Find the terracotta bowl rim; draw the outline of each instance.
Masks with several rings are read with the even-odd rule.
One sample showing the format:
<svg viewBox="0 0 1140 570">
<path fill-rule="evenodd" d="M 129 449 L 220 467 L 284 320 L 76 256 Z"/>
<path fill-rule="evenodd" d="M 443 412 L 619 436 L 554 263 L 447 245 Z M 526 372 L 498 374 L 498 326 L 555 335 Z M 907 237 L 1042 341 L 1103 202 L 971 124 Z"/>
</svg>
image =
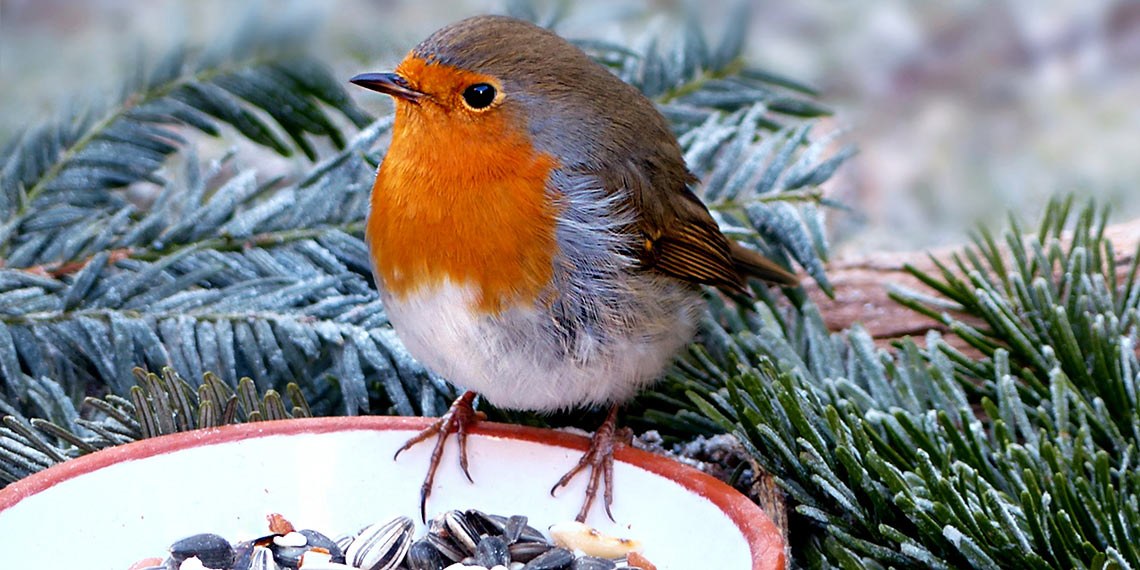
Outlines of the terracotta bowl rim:
<svg viewBox="0 0 1140 570">
<path fill-rule="evenodd" d="M 177 433 L 145 439 L 105 449 L 63 462 L 15 482 L 0 490 L 0 513 L 29 497 L 75 477 L 121 462 L 150 457 L 195 447 L 275 435 L 317 434 L 344 431 L 373 430 L 420 430 L 430 424 L 435 418 L 386 416 L 348 416 L 292 419 L 236 424 Z M 725 483 L 696 469 L 660 455 L 626 446 L 617 451 L 614 458 L 670 480 L 713 503 L 733 521 L 749 545 L 755 570 L 779 570 L 785 568 L 784 541 L 775 525 L 764 511 L 749 499 Z M 563 431 L 483 421 L 472 428 L 470 433 L 487 437 L 512 439 L 585 451 L 590 441 L 583 436 Z"/>
</svg>

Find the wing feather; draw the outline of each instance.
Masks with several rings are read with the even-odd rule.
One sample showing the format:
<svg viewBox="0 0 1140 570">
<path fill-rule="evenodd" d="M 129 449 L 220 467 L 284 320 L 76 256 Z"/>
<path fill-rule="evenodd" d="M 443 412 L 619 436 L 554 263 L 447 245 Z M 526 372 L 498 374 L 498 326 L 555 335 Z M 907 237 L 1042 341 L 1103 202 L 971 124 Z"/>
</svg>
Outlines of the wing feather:
<svg viewBox="0 0 1140 570">
<path fill-rule="evenodd" d="M 601 178 L 609 191 L 628 194 L 633 211 L 638 213 L 638 220 L 628 231 L 641 234 L 633 241 L 639 249 L 636 254 L 645 269 L 660 272 L 685 281 L 715 286 L 729 292 L 747 295 L 746 277 L 752 276 L 783 285 L 794 285 L 799 282 L 796 276 L 776 263 L 725 237 L 706 207 L 688 186 L 696 180 L 684 167 L 670 169 L 668 165 L 678 161 L 645 161 L 640 164 L 630 162 L 617 172 Z"/>
</svg>

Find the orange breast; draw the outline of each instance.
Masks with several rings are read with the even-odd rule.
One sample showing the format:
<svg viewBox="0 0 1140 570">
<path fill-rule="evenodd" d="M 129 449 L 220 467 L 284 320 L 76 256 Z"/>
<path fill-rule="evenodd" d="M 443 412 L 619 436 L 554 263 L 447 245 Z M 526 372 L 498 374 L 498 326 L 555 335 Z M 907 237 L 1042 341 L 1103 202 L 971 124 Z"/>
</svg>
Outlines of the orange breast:
<svg viewBox="0 0 1140 570">
<path fill-rule="evenodd" d="M 533 302 L 550 283 L 555 246 L 555 210 L 547 195 L 546 180 L 556 161 L 550 156 L 537 153 L 505 112 L 476 117 L 427 102 L 417 106 L 399 102 L 392 140 L 373 189 L 367 235 L 373 262 L 386 290 L 397 297 L 447 281 L 475 287 L 481 309 L 495 313 L 512 304 Z"/>
</svg>

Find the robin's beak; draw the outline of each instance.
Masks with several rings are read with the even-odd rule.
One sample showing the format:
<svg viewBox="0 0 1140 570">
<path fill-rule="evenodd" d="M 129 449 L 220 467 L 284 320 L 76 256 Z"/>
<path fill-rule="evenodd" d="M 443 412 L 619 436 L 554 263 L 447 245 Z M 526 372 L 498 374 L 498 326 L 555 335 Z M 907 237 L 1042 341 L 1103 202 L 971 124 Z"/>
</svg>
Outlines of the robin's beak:
<svg viewBox="0 0 1140 570">
<path fill-rule="evenodd" d="M 416 102 L 426 94 L 408 86 L 407 80 L 395 73 L 364 73 L 352 77 L 349 81 L 354 84 L 371 90 L 390 95 L 396 98 L 411 102 Z"/>
</svg>

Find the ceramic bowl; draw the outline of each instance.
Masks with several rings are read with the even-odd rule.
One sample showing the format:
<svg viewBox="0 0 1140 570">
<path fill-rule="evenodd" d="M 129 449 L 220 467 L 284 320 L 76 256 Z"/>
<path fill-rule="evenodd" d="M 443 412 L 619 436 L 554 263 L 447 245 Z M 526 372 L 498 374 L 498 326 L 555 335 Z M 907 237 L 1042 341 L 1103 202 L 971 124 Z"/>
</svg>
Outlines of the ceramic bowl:
<svg viewBox="0 0 1140 570">
<path fill-rule="evenodd" d="M 402 514 L 418 519 L 419 489 L 429 460 L 430 444 L 417 445 L 393 461 L 394 450 L 431 420 L 422 418 L 338 417 L 254 423 L 180 433 L 111 448 L 60 464 L 0 490 L 0 536 L 7 547 L 0 550 L 0 568 L 36 568 L 124 570 L 141 558 L 166 555 L 166 548 L 175 540 L 194 533 L 213 532 L 235 541 L 267 534 L 266 514 L 279 513 L 299 528 L 314 528 L 333 536 Z M 643 541 L 645 557 L 662 570 L 689 570 L 701 568 L 774 570 L 784 567 L 784 544 L 771 520 L 757 506 L 722 482 L 672 460 L 627 447 L 615 454 L 613 522 L 596 503 L 587 522 L 607 534 Z M 489 513 L 526 515 L 537 529 L 572 519 L 580 508 L 586 482 L 582 475 L 552 498 L 549 488 L 576 462 L 587 445 L 586 438 L 564 432 L 482 422 L 474 429 L 468 445 L 472 483 L 459 470 L 454 441 L 447 447 L 427 508 L 429 517 L 443 510 L 476 508 Z"/>
</svg>

